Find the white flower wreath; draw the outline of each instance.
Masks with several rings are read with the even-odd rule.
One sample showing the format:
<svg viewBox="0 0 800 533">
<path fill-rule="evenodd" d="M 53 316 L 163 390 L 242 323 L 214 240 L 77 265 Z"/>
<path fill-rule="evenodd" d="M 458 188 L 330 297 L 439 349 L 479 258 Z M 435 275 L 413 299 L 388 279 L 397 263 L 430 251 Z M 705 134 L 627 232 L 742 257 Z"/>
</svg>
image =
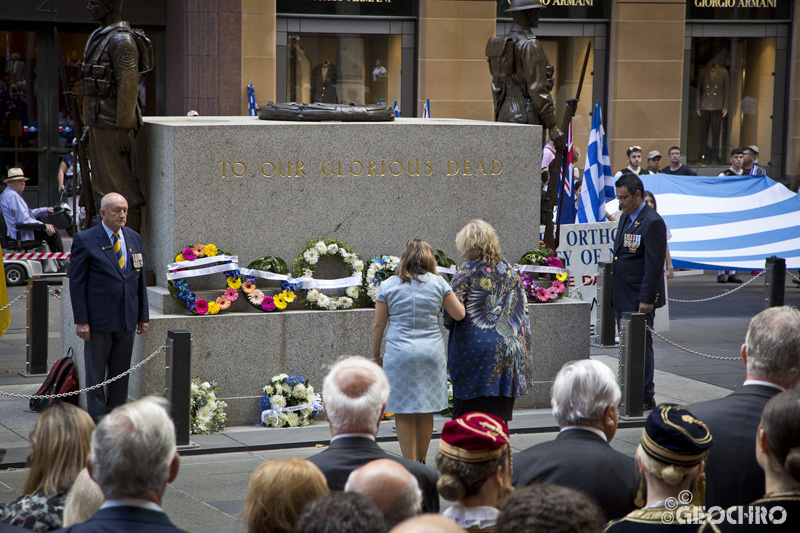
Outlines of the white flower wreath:
<svg viewBox="0 0 800 533">
<path fill-rule="evenodd" d="M 312 239 L 307 244 L 300 256 L 294 260 L 295 267 L 294 276 L 313 279 L 314 272 L 320 260 L 325 256 L 329 256 L 338 259 L 343 266 L 349 271 L 350 276 L 361 275 L 364 268 L 364 262 L 343 242 L 333 239 L 316 240 Z M 351 309 L 361 293 L 361 283 L 346 287 L 344 296 L 336 297 L 327 295 L 320 288 L 300 289 L 305 292 L 304 299 L 310 307 L 323 310 Z"/>
<path fill-rule="evenodd" d="M 367 296 L 370 298 L 373 305 L 376 303 L 379 289 L 382 282 L 395 273 L 399 265 L 400 258 L 395 256 L 383 255 L 380 257 L 374 258 L 367 266 L 364 285 Z"/>
</svg>

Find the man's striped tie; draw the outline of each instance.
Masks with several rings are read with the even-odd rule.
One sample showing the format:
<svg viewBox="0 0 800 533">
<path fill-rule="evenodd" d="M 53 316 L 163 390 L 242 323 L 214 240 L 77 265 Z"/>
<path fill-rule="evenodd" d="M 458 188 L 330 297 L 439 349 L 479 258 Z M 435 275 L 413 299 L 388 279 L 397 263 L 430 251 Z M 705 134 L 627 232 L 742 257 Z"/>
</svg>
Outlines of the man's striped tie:
<svg viewBox="0 0 800 533">
<path fill-rule="evenodd" d="M 112 239 L 113 249 L 117 257 L 120 268 L 124 270 L 125 262 L 125 258 L 121 248 L 121 245 L 119 240 L 119 236 L 118 232 L 114 232 Z"/>
</svg>

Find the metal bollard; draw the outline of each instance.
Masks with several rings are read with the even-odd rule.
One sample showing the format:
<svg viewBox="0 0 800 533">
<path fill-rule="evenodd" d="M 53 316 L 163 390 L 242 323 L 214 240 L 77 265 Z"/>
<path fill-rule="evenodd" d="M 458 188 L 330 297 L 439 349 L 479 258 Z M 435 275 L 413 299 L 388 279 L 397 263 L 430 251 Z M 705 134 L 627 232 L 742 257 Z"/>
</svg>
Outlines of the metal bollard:
<svg viewBox="0 0 800 533">
<path fill-rule="evenodd" d="M 643 418 L 643 397 L 646 339 L 646 326 L 645 313 L 630 313 L 626 312 L 621 314 L 620 326 L 621 334 L 620 344 L 625 347 L 621 354 L 619 363 L 622 367 L 621 377 L 622 401 L 620 408 L 620 417 L 628 419 L 633 418 Z"/>
<path fill-rule="evenodd" d="M 765 307 L 775 307 L 784 305 L 785 297 L 786 264 L 785 259 L 776 257 L 774 255 L 766 259 L 765 268 Z"/>
<path fill-rule="evenodd" d="M 611 263 L 603 262 L 598 262 L 597 291 L 597 322 L 595 330 L 595 343 L 600 346 L 615 346 L 616 319 L 615 314 L 611 305 Z"/>
<path fill-rule="evenodd" d="M 190 375 L 191 363 L 191 335 L 189 331 L 168 331 L 166 342 L 166 367 L 165 371 L 166 385 L 165 396 L 169 403 L 169 408 L 176 432 L 176 442 L 178 446 L 185 446 L 190 444 L 190 391 L 191 379 Z"/>
<path fill-rule="evenodd" d="M 48 374 L 48 343 L 49 317 L 48 284 L 46 279 L 33 278 L 28 280 L 27 311 L 26 340 L 26 362 L 25 371 L 18 373 L 25 377 L 40 377 Z"/>
</svg>

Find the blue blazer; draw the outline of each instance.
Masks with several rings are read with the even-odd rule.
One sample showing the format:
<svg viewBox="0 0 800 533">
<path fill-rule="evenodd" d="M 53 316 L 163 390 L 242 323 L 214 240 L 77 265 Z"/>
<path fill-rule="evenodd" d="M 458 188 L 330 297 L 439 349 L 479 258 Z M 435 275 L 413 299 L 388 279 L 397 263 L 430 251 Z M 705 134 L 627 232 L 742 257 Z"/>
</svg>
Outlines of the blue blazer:
<svg viewBox="0 0 800 533">
<path fill-rule="evenodd" d="M 131 506 L 119 506 L 98 510 L 88 521 L 55 531 L 62 532 L 87 533 L 124 533 L 145 532 L 152 533 L 187 533 L 178 528 L 171 522 L 165 513 Z"/>
<path fill-rule="evenodd" d="M 120 268 L 109 238 L 101 224 L 75 234 L 72 245 L 69 276 L 70 280 L 70 291 L 75 324 L 89 322 L 91 330 L 101 332 L 135 331 L 138 322 L 149 322 L 149 314 L 143 263 L 138 268 L 134 265 L 133 254 L 143 254 L 141 238 L 138 233 L 126 227 L 122 228 L 126 250 L 126 265 L 124 273 Z"/>
<path fill-rule="evenodd" d="M 613 250 L 612 275 L 612 305 L 617 312 L 638 312 L 639 302 L 654 304 L 655 309 L 665 305 L 664 284 L 664 268 L 666 256 L 666 226 L 659 214 L 645 205 L 631 228 L 625 229 L 629 219 L 627 214 L 623 212 L 619 222 Z M 626 233 L 631 235 L 631 242 L 637 242 L 638 246 L 624 246 Z"/>
</svg>

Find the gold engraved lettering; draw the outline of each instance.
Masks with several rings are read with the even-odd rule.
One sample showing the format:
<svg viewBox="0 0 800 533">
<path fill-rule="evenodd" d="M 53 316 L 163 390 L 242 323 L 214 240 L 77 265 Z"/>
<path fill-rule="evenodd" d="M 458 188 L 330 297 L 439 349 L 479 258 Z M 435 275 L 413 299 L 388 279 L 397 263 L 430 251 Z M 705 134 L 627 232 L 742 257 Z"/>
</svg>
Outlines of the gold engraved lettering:
<svg viewBox="0 0 800 533">
<path fill-rule="evenodd" d="M 493 176 L 497 176 L 503 173 L 503 165 L 502 161 L 498 160 L 492 160 L 491 170 L 492 168 L 491 175 Z M 499 166 L 499 171 L 496 170 L 496 164 L 500 165 Z"/>
<path fill-rule="evenodd" d="M 426 167 L 425 175 L 428 177 L 432 176 L 433 173 L 432 162 L 428 160 L 425 163 L 425 169 Z"/>
<path fill-rule="evenodd" d="M 412 173 L 412 164 L 415 162 L 409 161 L 408 164 L 408 172 L 409 176 L 416 177 L 420 176 L 419 172 L 420 170 L 420 163 L 418 159 L 416 162 L 416 169 L 415 173 Z"/>
<path fill-rule="evenodd" d="M 218 162 L 218 165 L 222 165 L 222 178 L 227 178 L 226 171 L 226 166 L 227 162 Z"/>
<path fill-rule="evenodd" d="M 333 177 L 334 175 L 333 161 L 326 161 L 322 163 L 321 169 L 321 173 L 326 177 Z M 330 173 L 326 172 L 326 165 L 330 165 Z"/>
<path fill-rule="evenodd" d="M 350 174 L 357 177 L 362 175 L 364 171 L 364 164 L 358 161 L 353 161 L 350 165 Z M 355 164 L 359 165 L 360 169 L 357 174 L 353 169 Z"/>
<path fill-rule="evenodd" d="M 231 170 L 232 172 L 235 177 L 240 178 L 245 176 L 247 172 L 247 168 L 245 164 L 241 162 L 236 162 L 232 164 Z M 239 166 L 243 169 L 241 173 L 237 173 L 236 170 L 237 166 Z"/>
<path fill-rule="evenodd" d="M 295 168 L 295 177 L 300 177 L 301 173 L 303 177 L 307 177 L 307 176 L 304 170 L 304 163 L 300 161 L 296 161 L 298 162 L 295 162 L 296 167 Z"/>
<path fill-rule="evenodd" d="M 403 166 L 401 162 L 397 161 L 392 161 L 390 164 L 389 170 L 392 176 L 400 176 L 403 172 Z M 396 173 L 395 174 L 394 168 L 394 164 L 398 164 L 400 166 L 400 170 Z"/>
<path fill-rule="evenodd" d="M 486 176 L 488 175 L 486 169 L 484 162 L 481 160 L 478 165 L 477 170 L 476 168 L 475 175 L 479 174 L 477 173 L 481 171 L 483 175 Z"/>
<path fill-rule="evenodd" d="M 265 177 L 273 177 L 275 173 L 275 169 L 274 165 L 270 162 L 264 162 L 261 166 L 261 174 Z M 265 170 L 266 165 L 267 166 L 272 169 L 271 170 L 268 174 Z"/>
<path fill-rule="evenodd" d="M 338 168 L 337 177 L 345 177 L 342 173 L 342 161 L 338 161 Z"/>
<path fill-rule="evenodd" d="M 291 162 L 286 162 L 287 169 L 284 173 L 284 162 L 282 161 L 280 162 L 279 163 L 279 176 L 282 177 L 291 177 Z"/>
<path fill-rule="evenodd" d="M 381 161 L 381 176 L 385 176 L 386 174 L 385 168 L 386 164 L 386 162 L 385 161 Z"/>
<path fill-rule="evenodd" d="M 459 170 L 459 165 L 458 161 L 448 160 L 447 165 L 447 176 L 450 177 L 455 175 L 458 174 Z M 455 170 L 452 170 L 451 164 L 455 166 Z"/>
<path fill-rule="evenodd" d="M 383 177 L 386 174 L 382 173 L 378 174 L 378 172 L 376 168 L 376 161 L 369 161 L 368 164 L 368 176 L 373 176 L 373 175 L 377 176 L 379 175 Z"/>
<path fill-rule="evenodd" d="M 469 176 L 473 175 L 472 170 L 472 161 L 470 160 L 467 160 L 463 161 L 463 171 L 462 175 Z"/>
</svg>

